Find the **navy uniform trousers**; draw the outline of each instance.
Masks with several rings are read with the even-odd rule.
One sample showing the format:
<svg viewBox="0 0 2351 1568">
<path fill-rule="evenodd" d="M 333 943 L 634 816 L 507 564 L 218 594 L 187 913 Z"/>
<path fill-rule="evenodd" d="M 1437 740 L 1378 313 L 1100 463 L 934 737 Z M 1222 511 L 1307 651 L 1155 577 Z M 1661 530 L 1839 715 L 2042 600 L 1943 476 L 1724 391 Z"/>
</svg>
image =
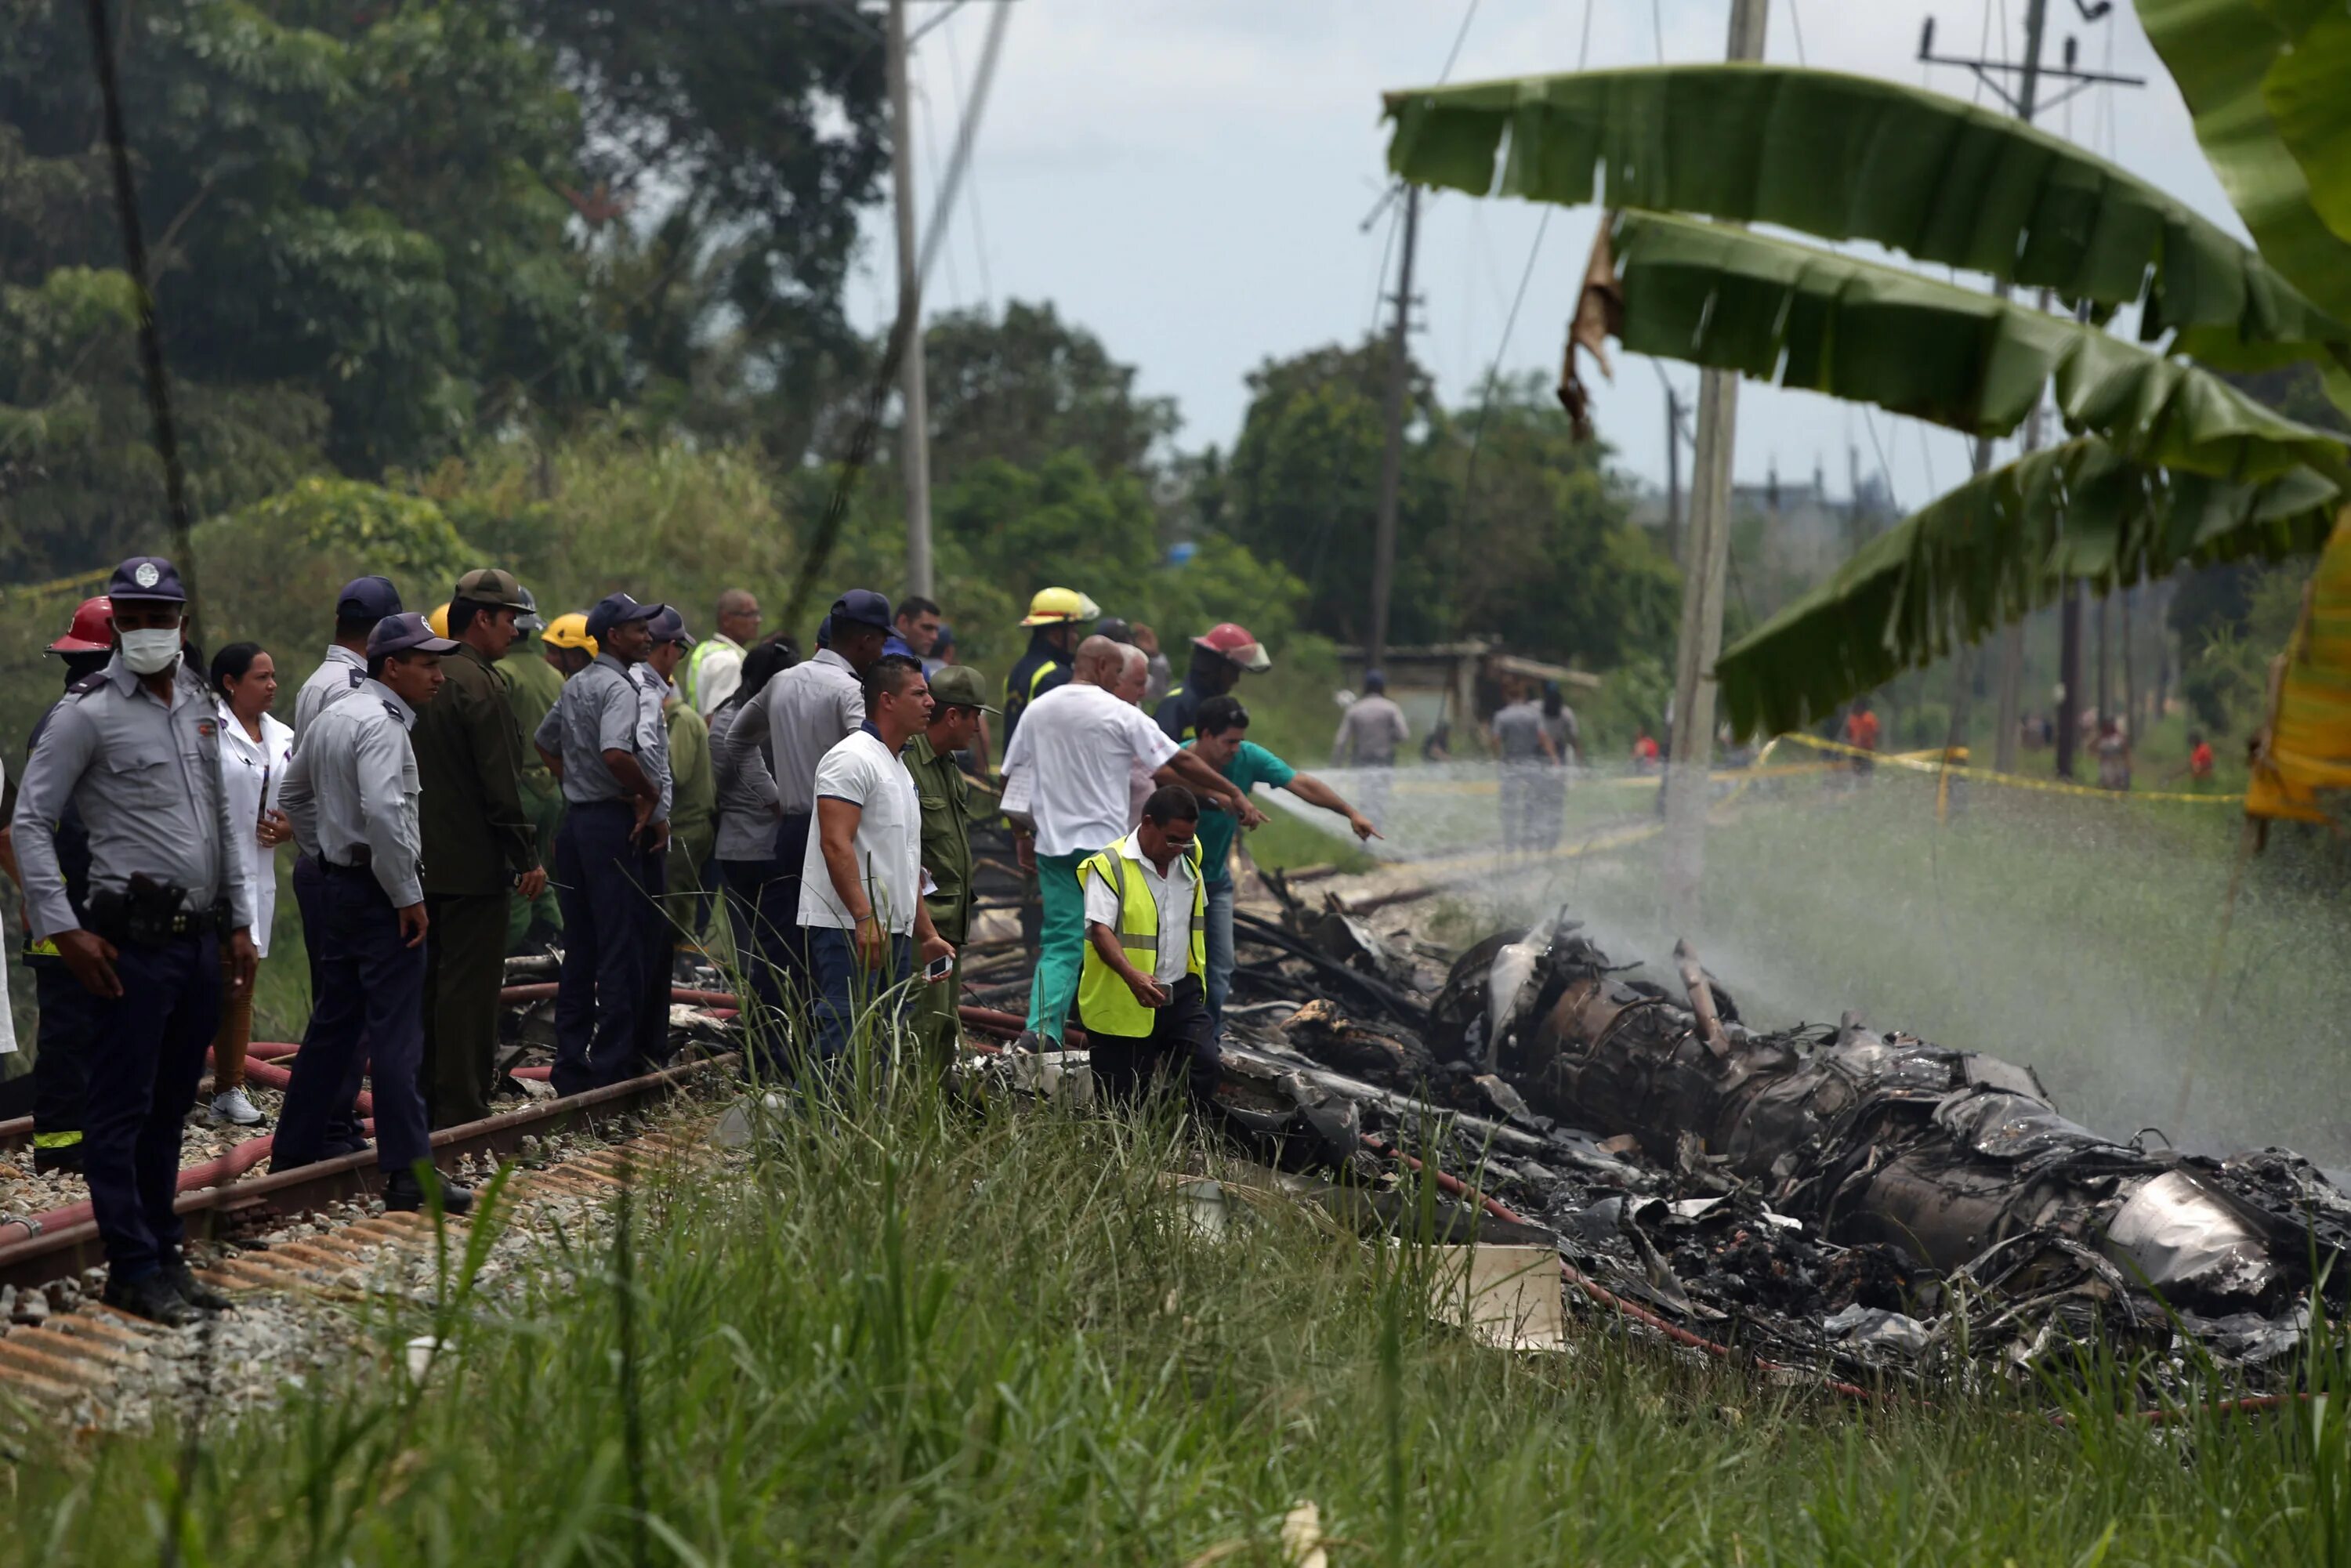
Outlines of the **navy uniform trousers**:
<svg viewBox="0 0 2351 1568">
<path fill-rule="evenodd" d="M 306 960 L 314 1008 L 324 994 L 320 959 L 325 947 L 325 888 L 327 873 L 319 860 L 303 852 L 295 861 L 290 879 L 305 944 Z M 338 1146 L 364 1141 L 364 1129 L 354 1106 L 368 1068 L 369 1052 L 364 1036 L 354 1056 L 336 1105 L 328 1122 L 325 1135 L 327 1145 Z"/>
<path fill-rule="evenodd" d="M 419 1081 L 422 1058 L 425 949 L 403 945 L 396 909 L 371 869 L 320 865 L 319 988 L 301 1049 L 295 1060 L 272 1154 L 272 1169 L 286 1169 L 315 1162 L 325 1154 L 329 1120 L 341 1104 L 345 1086 L 362 1060 L 371 1061 L 378 1162 L 385 1172 L 403 1172 L 430 1155 L 429 1124 Z"/>
<path fill-rule="evenodd" d="M 569 1095 L 622 1081 L 641 1071 L 639 1061 L 660 1048 L 646 1040 L 654 964 L 666 930 L 654 896 L 666 889 L 664 862 L 630 841 L 635 813 L 627 801 L 570 803 L 557 839 L 555 871 L 566 936 L 555 1009 L 557 1052 L 550 1081 L 558 1094 Z"/>
<path fill-rule="evenodd" d="M 89 1095 L 83 1115 L 84 1175 L 110 1265 L 117 1280 L 134 1280 L 153 1272 L 183 1239 L 183 1227 L 174 1213 L 184 1116 L 193 1101 L 222 1009 L 222 977 L 218 936 L 208 930 L 149 946 L 120 944 L 114 966 L 124 993 L 112 1000 L 95 997 L 77 982 L 55 994 L 68 1009 L 68 1028 L 82 1043 L 89 1082 L 105 1089 Z"/>
</svg>

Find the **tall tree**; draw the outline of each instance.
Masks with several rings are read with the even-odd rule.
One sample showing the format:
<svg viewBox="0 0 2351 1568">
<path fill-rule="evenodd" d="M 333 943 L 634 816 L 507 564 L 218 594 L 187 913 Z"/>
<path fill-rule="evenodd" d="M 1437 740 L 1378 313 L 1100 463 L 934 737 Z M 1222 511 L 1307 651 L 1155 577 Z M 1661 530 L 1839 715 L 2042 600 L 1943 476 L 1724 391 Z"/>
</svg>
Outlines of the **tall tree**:
<svg viewBox="0 0 2351 1568">
<path fill-rule="evenodd" d="M 132 6 L 116 13 L 128 131 L 168 360 L 201 433 L 208 408 L 221 411 L 219 440 L 193 443 L 198 501 L 217 508 L 248 492 L 235 468 L 266 447 L 270 472 L 329 459 L 353 474 L 431 457 L 464 439 L 480 414 L 527 403 L 579 404 L 609 390 L 618 358 L 587 308 L 586 270 L 565 235 L 581 125 L 549 60 L 496 5 L 466 0 L 356 9 L 288 0 L 282 4 Z M 129 293 L 101 280 L 120 275 L 122 249 L 104 172 L 86 11 L 71 0 L 0 0 L 0 337 L 20 340 L 15 365 L 0 367 L 0 397 L 19 453 L 41 442 L 44 527 L 106 534 L 123 497 L 93 494 L 78 504 L 57 478 L 128 452 L 140 437 L 120 319 L 110 328 L 85 310 Z M 81 543 L 68 536 L 25 553 L 27 563 Z"/>
<path fill-rule="evenodd" d="M 836 361 L 854 358 L 857 346 L 842 315 L 842 292 L 859 238 L 859 210 L 876 199 L 888 158 L 883 48 L 877 22 L 851 5 L 811 5 L 803 0 L 510 0 L 528 31 L 553 53 L 585 116 L 580 212 L 603 234 L 638 377 L 734 401 L 773 403 L 797 439 Z"/>
<path fill-rule="evenodd" d="M 1173 399 L 1137 395 L 1135 367 L 1116 361 L 1092 331 L 1063 321 L 1052 304 L 1012 300 L 998 319 L 977 310 L 944 313 L 927 326 L 925 336 L 934 472 L 945 482 L 992 457 L 1027 467 L 1063 451 L 1078 451 L 1102 474 L 1148 472 L 1179 423 Z"/>
</svg>

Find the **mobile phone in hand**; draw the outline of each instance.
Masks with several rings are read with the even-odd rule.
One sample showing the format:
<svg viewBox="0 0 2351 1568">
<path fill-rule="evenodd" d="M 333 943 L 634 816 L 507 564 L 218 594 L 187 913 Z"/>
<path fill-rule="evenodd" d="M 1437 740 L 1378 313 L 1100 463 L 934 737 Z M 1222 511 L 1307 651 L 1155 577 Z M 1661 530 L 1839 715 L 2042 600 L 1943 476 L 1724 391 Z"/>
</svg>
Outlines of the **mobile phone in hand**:
<svg viewBox="0 0 2351 1568">
<path fill-rule="evenodd" d="M 934 982 L 945 980 L 952 974 L 953 963 L 952 956 L 943 956 L 932 961 L 925 970 L 925 979 Z"/>
</svg>

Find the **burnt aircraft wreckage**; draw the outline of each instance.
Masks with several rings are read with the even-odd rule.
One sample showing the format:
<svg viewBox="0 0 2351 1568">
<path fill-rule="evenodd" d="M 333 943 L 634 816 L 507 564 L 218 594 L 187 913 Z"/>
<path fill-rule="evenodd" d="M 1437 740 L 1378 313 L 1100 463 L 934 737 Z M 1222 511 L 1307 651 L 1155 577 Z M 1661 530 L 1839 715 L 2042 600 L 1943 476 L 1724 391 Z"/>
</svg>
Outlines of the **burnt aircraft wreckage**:
<svg viewBox="0 0 2351 1568">
<path fill-rule="evenodd" d="M 1574 1272 L 1665 1322 L 1784 1367 L 1901 1379 L 2059 1366 L 2099 1336 L 2158 1385 L 2185 1379 L 2209 1360 L 2255 1388 L 2290 1378 L 2314 1284 L 2338 1307 L 2351 1288 L 2340 1254 L 2351 1246 L 2351 1197 L 2300 1155 L 2271 1148 L 2219 1160 L 2103 1136 L 2061 1115 L 2031 1068 L 1845 1021 L 1764 1032 L 1742 1025 L 1733 998 L 1683 947 L 1668 985 L 1611 960 L 1565 912 L 1546 925 L 1494 935 L 1460 956 L 1424 1010 L 1389 955 L 1357 924 L 1322 931 L 1313 971 L 1290 964 L 1292 987 L 1343 952 L 1375 985 L 1332 987 L 1360 1017 L 1324 998 L 1298 1009 L 1259 1041 L 1228 1047 L 1223 1100 L 1243 1135 L 1281 1136 L 1289 1161 L 1347 1162 L 1368 1178 L 1384 1170 L 1362 1134 L 1392 1131 L 1548 1230 Z M 1259 991 L 1283 988 L 1267 969 Z M 1494 1223 L 1463 1209 L 1464 1226 Z"/>
</svg>

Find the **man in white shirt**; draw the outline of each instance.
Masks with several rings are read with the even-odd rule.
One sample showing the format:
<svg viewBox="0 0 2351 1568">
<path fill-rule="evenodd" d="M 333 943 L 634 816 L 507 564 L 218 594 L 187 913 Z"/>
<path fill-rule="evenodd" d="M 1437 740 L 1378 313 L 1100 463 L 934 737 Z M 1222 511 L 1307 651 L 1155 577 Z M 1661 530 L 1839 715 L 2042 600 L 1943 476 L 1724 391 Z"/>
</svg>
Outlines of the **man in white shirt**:
<svg viewBox="0 0 2351 1568">
<path fill-rule="evenodd" d="M 847 1052 L 862 1007 L 898 986 L 911 974 L 910 950 L 924 967 L 952 956 L 954 947 L 936 933 L 921 894 L 919 794 L 899 755 L 910 737 L 926 728 L 934 704 L 918 662 L 898 654 L 877 659 L 863 678 L 865 717 L 860 727 L 824 754 L 815 771 L 816 830 L 810 837 L 801 869 L 799 922 L 808 935 L 819 1057 L 830 1066 Z M 904 998 L 902 991 L 886 1007 L 893 1019 Z"/>
<path fill-rule="evenodd" d="M 1091 1070 L 1097 1085 L 1112 1099 L 1137 1099 L 1163 1069 L 1181 1061 L 1196 1098 L 1212 1099 L 1220 1061 L 1205 1006 L 1205 913 L 1196 799 L 1182 786 L 1166 786 L 1151 795 L 1135 831 L 1083 862 L 1081 872 L 1087 942 L 1079 992 L 1080 1015 L 1088 1031 Z"/>
<path fill-rule="evenodd" d="M 1161 785 L 1179 783 L 1224 803 L 1248 827 L 1265 820 L 1236 787 L 1198 758 L 1183 751 L 1140 709 L 1119 700 L 1113 690 L 1125 665 L 1122 645 L 1097 634 L 1079 644 L 1071 682 L 1039 695 L 1027 710 L 1004 758 L 1008 800 L 1018 776 L 1024 779 L 1031 823 L 1016 838 L 1016 853 L 1024 869 L 1033 865 L 1039 877 L 1044 923 L 1027 1022 L 1031 1047 L 1058 1050 L 1078 984 L 1085 946 L 1083 898 L 1076 873 L 1084 858 L 1124 837 L 1130 826 L 1130 770 L 1139 764 Z"/>
<path fill-rule="evenodd" d="M 870 590 L 852 590 L 834 601 L 818 635 L 818 649 L 810 659 L 775 675 L 756 703 L 746 704 L 736 723 L 735 745 L 758 747 L 770 764 L 778 821 L 774 853 L 780 883 L 772 895 L 785 910 L 798 909 L 801 900 L 800 872 L 811 854 L 814 821 L 814 777 L 819 763 L 831 748 L 855 732 L 868 717 L 860 683 L 881 655 L 893 622 L 888 600 Z M 812 973 L 800 925 L 778 928 L 761 923 L 762 947 L 749 965 L 755 996 L 770 1007 L 795 988 L 803 998 L 812 994 Z"/>
</svg>

